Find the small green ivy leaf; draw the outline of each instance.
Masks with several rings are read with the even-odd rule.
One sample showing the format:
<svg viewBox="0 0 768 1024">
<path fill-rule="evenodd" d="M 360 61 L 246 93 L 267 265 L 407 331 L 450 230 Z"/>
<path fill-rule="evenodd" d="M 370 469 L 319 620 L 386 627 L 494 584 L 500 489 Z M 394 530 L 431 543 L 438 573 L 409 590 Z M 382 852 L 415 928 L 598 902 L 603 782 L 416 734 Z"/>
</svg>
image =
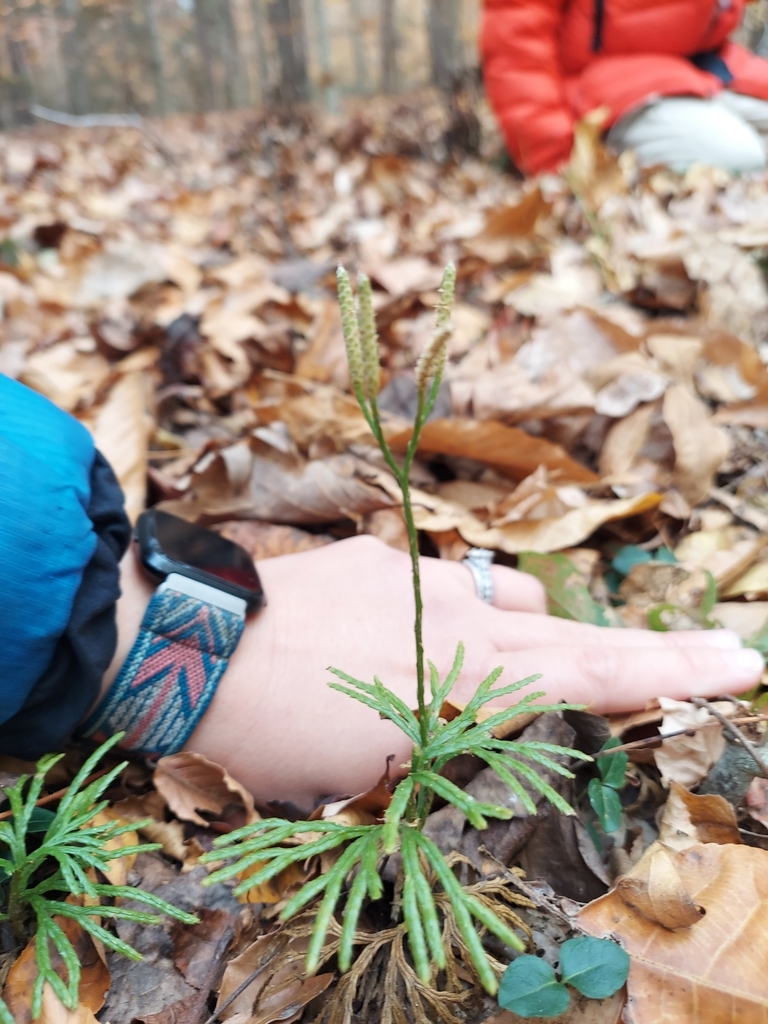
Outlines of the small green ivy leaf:
<svg viewBox="0 0 768 1024">
<path fill-rule="evenodd" d="M 705 570 L 707 585 L 700 604 L 700 613 L 703 619 L 707 618 L 717 602 L 718 596 L 717 582 L 711 572 Z"/>
<path fill-rule="evenodd" d="M 43 833 L 47 831 L 51 823 L 55 817 L 55 813 L 47 808 L 39 807 L 35 807 L 31 813 L 27 829 L 27 833 Z"/>
<path fill-rule="evenodd" d="M 547 594 L 548 611 L 552 615 L 581 622 L 604 626 L 609 626 L 609 622 L 601 605 L 594 600 L 575 566 L 564 554 L 541 554 L 534 552 L 521 552 L 518 557 L 518 569 L 535 576 L 543 583 Z"/>
<path fill-rule="evenodd" d="M 614 832 L 620 828 L 622 820 L 622 806 L 618 794 L 614 788 L 604 785 L 598 778 L 592 778 L 589 783 L 587 792 L 590 803 L 598 818 L 603 829 L 607 833 Z"/>
<path fill-rule="evenodd" d="M 567 989 L 557 981 L 554 969 L 545 961 L 535 956 L 525 954 L 516 958 L 508 967 L 502 977 L 497 998 L 500 1006 L 525 1018 L 538 1017 L 552 1017 L 564 1013 L 571 999 Z"/>
<path fill-rule="evenodd" d="M 624 985 L 628 976 L 630 965 L 630 957 L 618 944 L 609 940 L 596 938 L 589 936 L 582 936 L 565 942 L 560 949 L 560 966 L 563 982 L 576 988 L 581 994 L 593 999 L 603 999 L 610 996 Z"/>
<path fill-rule="evenodd" d="M 622 576 L 626 576 L 634 565 L 646 563 L 652 561 L 653 557 L 651 553 L 642 549 L 635 545 L 626 545 L 618 550 L 611 563 L 613 569 Z"/>
<path fill-rule="evenodd" d="M 629 761 L 629 757 L 626 751 L 621 751 L 616 754 L 596 758 L 603 784 L 618 791 L 624 787 L 625 777 Z M 617 746 L 621 746 L 621 740 L 617 737 L 611 737 L 600 750 L 605 751 Z"/>
</svg>

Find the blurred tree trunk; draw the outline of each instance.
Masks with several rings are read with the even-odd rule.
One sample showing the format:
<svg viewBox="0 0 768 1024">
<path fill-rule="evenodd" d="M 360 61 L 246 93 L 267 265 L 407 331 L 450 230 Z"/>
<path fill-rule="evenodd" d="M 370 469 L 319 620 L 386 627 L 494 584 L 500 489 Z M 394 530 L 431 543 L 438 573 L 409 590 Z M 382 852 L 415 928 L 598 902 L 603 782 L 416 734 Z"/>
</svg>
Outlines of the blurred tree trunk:
<svg viewBox="0 0 768 1024">
<path fill-rule="evenodd" d="M 89 94 L 86 67 L 85 31 L 80 14 L 80 0 L 60 0 L 58 10 L 65 23 L 61 39 L 61 50 L 66 72 L 70 113 L 78 114 L 89 113 Z"/>
<path fill-rule="evenodd" d="M 216 0 L 214 5 L 219 25 L 218 37 L 220 41 L 220 55 L 224 70 L 224 81 L 226 100 L 226 106 L 230 108 L 244 105 L 243 91 L 241 86 L 240 60 L 237 33 L 231 4 L 231 0 Z"/>
<path fill-rule="evenodd" d="M 209 110 L 236 107 L 241 101 L 239 82 L 239 61 L 236 30 L 229 0 L 194 0 L 195 26 L 202 66 L 202 94 L 204 109 Z"/>
<path fill-rule="evenodd" d="M 380 33 L 381 67 L 381 88 L 386 93 L 394 93 L 397 88 L 397 56 L 398 40 L 396 26 L 395 13 L 396 0 L 381 0 Z"/>
<path fill-rule="evenodd" d="M 430 0 L 429 9 L 428 24 L 432 62 L 432 81 L 442 89 L 450 89 L 462 71 L 461 22 L 461 0 Z"/>
<path fill-rule="evenodd" d="M 215 109 L 213 69 L 214 61 L 212 42 L 205 7 L 204 0 L 195 0 L 194 7 L 194 18 L 196 35 L 201 65 L 200 90 L 203 110 L 207 112 Z"/>
<path fill-rule="evenodd" d="M 307 102 L 309 95 L 309 84 L 306 57 L 304 22 L 301 0 L 271 0 L 269 11 L 270 20 L 276 39 L 280 69 L 279 93 L 281 101 L 287 104 Z"/>
<path fill-rule="evenodd" d="M 366 52 L 366 44 L 364 27 L 359 0 L 349 0 L 351 40 L 355 64 L 355 88 L 358 93 L 365 93 L 369 91 Z"/>
<path fill-rule="evenodd" d="M 161 116 L 165 116 L 168 112 L 168 108 L 165 84 L 160 37 L 160 31 L 155 0 L 144 0 L 144 7 L 146 24 L 150 45 L 149 55 L 152 72 L 155 97 L 155 112 Z"/>
<path fill-rule="evenodd" d="M 264 0 L 252 0 L 250 5 L 252 26 L 255 37 L 258 78 L 260 90 L 260 100 L 262 105 L 266 106 L 269 102 L 270 88 L 269 60 L 266 42 L 267 36 L 267 25 L 264 7 Z"/>
<path fill-rule="evenodd" d="M 324 98 L 326 109 L 332 113 L 336 113 L 338 108 L 338 91 L 335 84 L 331 58 L 325 0 L 313 0 L 313 16 L 321 73 L 321 81 L 320 85 Z"/>
</svg>

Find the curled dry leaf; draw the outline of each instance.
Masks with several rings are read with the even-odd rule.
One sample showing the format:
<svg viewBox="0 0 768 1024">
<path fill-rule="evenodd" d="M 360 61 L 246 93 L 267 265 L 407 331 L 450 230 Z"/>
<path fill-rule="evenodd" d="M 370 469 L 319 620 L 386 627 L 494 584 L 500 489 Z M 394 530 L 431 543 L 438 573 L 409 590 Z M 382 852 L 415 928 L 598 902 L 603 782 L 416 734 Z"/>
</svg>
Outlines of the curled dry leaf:
<svg viewBox="0 0 768 1024">
<path fill-rule="evenodd" d="M 675 453 L 674 484 L 690 504 L 695 504 L 705 497 L 713 482 L 715 473 L 727 456 L 730 446 L 725 432 L 712 424 L 710 415 L 702 401 L 682 385 L 673 385 L 666 392 L 663 402 L 663 416 L 672 436 Z"/>
<path fill-rule="evenodd" d="M 183 863 L 187 862 L 190 857 L 191 849 L 185 842 L 183 825 L 178 821 L 165 821 L 166 801 L 158 791 L 151 791 L 141 796 L 129 797 L 114 804 L 111 809 L 115 814 L 129 822 L 153 818 L 154 820 L 139 830 L 141 835 L 151 842 L 160 843 L 164 854 Z"/>
<path fill-rule="evenodd" d="M 688 927 L 672 930 L 654 922 L 626 903 L 618 889 L 586 906 L 579 915 L 579 925 L 592 935 L 616 938 L 631 957 L 628 985 L 628 999 L 623 1018 L 626 1024 L 679 1024 L 740 1024 L 764 1021 L 768 1015 L 768 943 L 764 934 L 768 917 L 768 851 L 742 845 L 703 844 L 667 854 L 668 862 L 692 903 L 701 905 L 706 914 Z"/>
<path fill-rule="evenodd" d="M 335 522 L 363 515 L 380 508 L 391 507 L 393 501 L 379 489 L 363 481 L 358 474 L 355 460 L 348 455 L 335 456 L 289 467 L 258 455 L 252 455 L 243 483 L 231 480 L 224 458 L 215 454 L 201 471 L 193 475 L 189 500 L 163 502 L 159 507 L 171 513 L 192 521 L 218 521 L 231 518 L 258 519 L 274 523 L 299 526 Z"/>
<path fill-rule="evenodd" d="M 525 520 L 487 528 L 476 516 L 456 506 L 421 492 L 413 491 L 415 525 L 421 529 L 438 533 L 455 528 L 470 545 L 495 549 L 511 554 L 527 551 L 547 553 L 578 545 L 589 537 L 606 522 L 626 518 L 656 508 L 661 500 L 661 495 L 654 493 L 618 500 L 596 500 L 557 517 Z"/>
<path fill-rule="evenodd" d="M 147 450 L 152 421 L 147 411 L 147 379 L 140 371 L 133 371 L 119 378 L 96 414 L 92 427 L 95 444 L 113 467 L 126 499 L 126 511 L 133 522 L 145 507 L 146 494 Z"/>
<path fill-rule="evenodd" d="M 615 892 L 627 906 L 641 914 L 649 921 L 667 930 L 687 929 L 701 921 L 705 912 L 703 908 L 696 904 L 687 890 L 670 856 L 670 852 L 660 843 L 656 842 L 646 850 L 643 856 L 630 872 L 617 879 Z"/>
<path fill-rule="evenodd" d="M 223 977 L 217 1006 L 222 1007 L 240 985 L 256 971 L 255 979 L 220 1015 L 222 1020 L 241 1021 L 245 1024 L 270 1024 L 274 1021 L 289 1022 L 298 1019 L 305 1005 L 325 990 L 334 978 L 334 974 L 323 974 L 303 980 L 304 968 L 305 942 L 300 949 L 296 940 L 289 942 L 283 934 L 278 932 L 260 937 L 241 954 L 229 962 Z"/>
<path fill-rule="evenodd" d="M 675 733 L 695 727 L 695 731 L 662 739 L 661 747 L 654 752 L 656 764 L 661 773 L 663 784 L 669 785 L 674 781 L 685 787 L 695 786 L 703 780 L 720 757 L 725 745 L 721 727 L 705 708 L 698 708 L 687 702 L 661 697 L 659 701 L 664 715 L 659 731 L 663 738 L 666 733 Z M 734 705 L 727 702 L 716 702 L 713 706 L 727 716 L 733 713 Z"/>
<path fill-rule="evenodd" d="M 670 849 L 681 850 L 698 843 L 727 843 L 742 844 L 742 840 L 733 807 L 720 795 L 695 795 L 674 781 L 670 785 L 670 794 L 663 811 L 659 832 L 659 841 Z"/>
<path fill-rule="evenodd" d="M 163 796 L 169 807 L 180 819 L 204 826 L 209 824 L 197 811 L 205 811 L 215 816 L 221 816 L 227 806 L 235 805 L 245 813 L 245 824 L 260 820 L 260 816 L 254 809 L 253 797 L 243 786 L 229 775 L 225 769 L 199 754 L 192 752 L 179 752 L 159 759 L 153 777 L 154 784 L 158 792 Z"/>
</svg>

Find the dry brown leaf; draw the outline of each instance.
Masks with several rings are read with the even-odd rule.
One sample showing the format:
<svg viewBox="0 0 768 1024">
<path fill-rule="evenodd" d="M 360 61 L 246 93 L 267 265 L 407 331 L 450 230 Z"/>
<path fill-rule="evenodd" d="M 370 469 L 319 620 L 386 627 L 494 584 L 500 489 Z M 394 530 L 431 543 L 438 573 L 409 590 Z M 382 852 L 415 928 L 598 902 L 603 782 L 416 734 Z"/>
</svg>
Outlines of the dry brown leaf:
<svg viewBox="0 0 768 1024">
<path fill-rule="evenodd" d="M 188 861 L 191 848 L 185 844 L 183 825 L 178 821 L 165 821 L 164 816 L 166 801 L 158 791 L 151 791 L 141 796 L 128 797 L 112 805 L 111 812 L 130 822 L 151 818 L 155 819 L 140 829 L 140 834 L 150 841 L 160 843 L 164 854 L 183 863 Z"/>
<path fill-rule="evenodd" d="M 659 701 L 664 714 L 663 720 L 659 730 L 661 735 L 697 727 L 690 735 L 678 735 L 663 739 L 660 748 L 653 752 L 665 786 L 675 782 L 685 787 L 695 786 L 703 780 L 722 754 L 725 744 L 720 727 L 705 708 L 698 708 L 687 702 L 660 697 Z M 732 712 L 734 705 L 719 701 L 713 706 L 726 715 Z M 699 728 L 706 722 L 706 728 Z"/>
<path fill-rule="evenodd" d="M 600 526 L 607 522 L 639 514 L 658 506 L 662 496 L 653 493 L 615 501 L 594 501 L 556 517 L 507 522 L 502 526 L 487 526 L 476 516 L 462 507 L 417 489 L 412 489 L 414 520 L 419 529 L 438 534 L 455 529 L 469 545 L 504 551 L 514 555 L 522 551 L 551 552 L 576 546 L 588 538 Z"/>
<path fill-rule="evenodd" d="M 108 862 L 107 868 L 103 872 L 111 884 L 117 886 L 125 886 L 128 881 L 128 874 L 136 859 L 137 854 L 132 854 Z M 89 822 L 89 826 L 104 825 L 112 823 L 116 823 L 122 826 L 130 823 L 130 819 L 125 818 L 112 807 L 108 807 L 101 811 Z M 139 837 L 136 831 L 128 831 L 104 844 L 104 849 L 117 850 L 139 844 Z"/>
<path fill-rule="evenodd" d="M 694 504 L 703 499 L 712 485 L 715 473 L 727 456 L 729 449 L 728 438 L 722 430 L 712 424 L 711 417 L 703 403 L 683 385 L 672 385 L 666 392 L 663 402 L 663 416 L 672 436 L 675 454 L 674 484 L 689 503 Z"/>
<path fill-rule="evenodd" d="M 43 990 L 41 1015 L 37 1018 L 37 1024 L 99 1024 L 98 1019 L 91 1008 L 81 1003 L 76 1010 L 69 1010 L 61 1002 L 59 998 L 47 982 Z"/>
<path fill-rule="evenodd" d="M 713 607 L 711 615 L 714 621 L 719 622 L 725 628 L 733 630 L 743 640 L 749 639 L 768 623 L 768 602 L 753 601 L 748 603 L 736 602 L 719 602 Z"/>
<path fill-rule="evenodd" d="M 337 302 L 332 299 L 325 299 L 321 306 L 310 333 L 307 348 L 301 354 L 296 363 L 296 375 L 332 385 L 345 390 L 349 385 L 349 377 L 346 353 L 341 326 L 341 318 Z"/>
<path fill-rule="evenodd" d="M 246 480 L 240 487 L 232 486 L 223 456 L 213 456 L 193 478 L 189 493 L 191 500 L 161 502 L 160 508 L 189 520 L 208 523 L 237 517 L 259 519 L 273 523 L 291 525 L 310 525 L 335 522 L 364 515 L 379 508 L 391 507 L 393 503 L 383 492 L 360 479 L 357 464 L 352 456 L 342 455 L 308 462 L 293 469 L 257 455 L 252 455 Z"/>
<path fill-rule="evenodd" d="M 629 872 L 618 879 L 614 891 L 625 905 L 640 914 L 650 922 L 666 930 L 687 929 L 700 922 L 706 911 L 694 901 L 682 880 L 669 851 L 659 842 L 655 842 L 645 852 L 640 860 Z"/>
<path fill-rule="evenodd" d="M 99 390 L 106 382 L 110 373 L 109 364 L 102 354 L 94 351 L 94 340 L 90 337 L 64 341 L 29 356 L 20 377 L 22 382 L 45 395 L 62 408 L 70 412 L 76 410 L 81 404 L 88 407 L 95 399 Z"/>
<path fill-rule="evenodd" d="M 768 852 L 748 846 L 706 844 L 667 854 L 670 865 L 692 902 L 701 905 L 707 914 L 690 927 L 672 931 L 654 923 L 626 904 L 617 890 L 589 904 L 579 915 L 579 925 L 593 935 L 616 938 L 631 957 L 627 1004 L 623 1019 L 628 1024 L 740 1024 L 764 1022 L 768 1016 L 768 992 L 765 981 L 768 970 L 768 947 L 764 934 L 768 903 Z"/>
<path fill-rule="evenodd" d="M 562 447 L 540 438 L 535 438 L 519 429 L 494 422 L 479 422 L 471 419 L 455 418 L 434 420 L 425 425 L 419 440 L 419 452 L 476 459 L 515 480 L 522 480 L 543 464 L 550 472 L 559 473 L 559 481 L 591 482 L 597 479 L 594 473 L 568 456 Z M 389 438 L 393 450 L 404 450 L 412 432 L 408 430 Z"/>
<path fill-rule="evenodd" d="M 80 1008 L 70 1016 L 51 989 L 43 1014 L 38 1020 L 45 1019 L 46 1005 L 52 1024 L 91 1024 L 94 1014 L 101 1009 L 110 986 L 110 974 L 103 951 L 97 948 L 90 936 L 71 918 L 55 917 L 54 919 L 73 945 L 81 965 L 81 977 L 79 990 Z M 2 994 L 17 1024 L 32 1024 L 31 999 L 33 986 L 38 976 L 34 938 L 32 939 L 12 966 L 8 974 Z M 54 947 L 50 947 L 52 967 L 63 980 L 67 977 L 65 965 Z"/>
<path fill-rule="evenodd" d="M 120 377 L 96 414 L 91 428 L 96 446 L 112 466 L 125 495 L 127 512 L 133 523 L 145 506 L 148 439 L 153 422 L 147 411 L 147 379 L 140 371 L 133 371 Z"/>
<path fill-rule="evenodd" d="M 663 811 L 659 832 L 659 842 L 670 849 L 681 850 L 698 843 L 742 843 L 734 810 L 724 797 L 716 795 L 699 795 L 691 793 L 674 781 L 670 784 L 670 793 Z"/>
<path fill-rule="evenodd" d="M 253 797 L 243 786 L 229 775 L 225 769 L 199 754 L 192 752 L 182 752 L 159 758 L 153 777 L 155 787 L 165 800 L 173 813 L 183 820 L 204 826 L 208 823 L 197 811 L 205 811 L 219 817 L 227 806 L 236 805 L 245 811 L 245 824 L 261 819 L 254 808 Z"/>
</svg>

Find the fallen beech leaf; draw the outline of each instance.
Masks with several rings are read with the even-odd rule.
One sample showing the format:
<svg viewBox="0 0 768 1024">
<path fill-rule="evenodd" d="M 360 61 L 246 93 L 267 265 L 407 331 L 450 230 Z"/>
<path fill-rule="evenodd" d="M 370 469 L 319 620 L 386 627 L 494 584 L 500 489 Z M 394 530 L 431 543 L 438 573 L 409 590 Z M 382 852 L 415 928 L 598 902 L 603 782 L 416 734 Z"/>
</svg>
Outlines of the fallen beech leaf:
<svg viewBox="0 0 768 1024">
<path fill-rule="evenodd" d="M 22 382 L 45 395 L 61 407 L 72 413 L 80 404 L 90 405 L 94 400 L 99 389 L 106 381 L 110 372 L 109 364 L 103 355 L 93 351 L 80 352 L 72 341 L 65 341 L 29 356 L 20 377 Z"/>
<path fill-rule="evenodd" d="M 558 481 L 591 482 L 597 479 L 594 473 L 568 456 L 562 447 L 540 438 L 535 438 L 522 430 L 491 421 L 479 422 L 470 418 L 437 419 L 424 425 L 419 441 L 419 451 L 475 459 L 516 480 L 524 479 L 543 464 L 550 472 L 559 474 Z M 389 438 L 393 450 L 404 450 L 412 433 L 408 430 Z"/>
<path fill-rule="evenodd" d="M 768 852 L 748 846 L 705 844 L 668 854 L 669 862 L 692 900 L 702 905 L 707 914 L 689 928 L 673 931 L 658 926 L 625 904 L 617 890 L 591 903 L 579 913 L 579 925 L 592 935 L 616 938 L 631 956 L 627 1006 L 623 1018 L 626 1024 L 688 1024 L 742 1024 L 765 1021 L 768 1014 L 768 993 L 765 982 L 768 965 L 768 945 L 763 938 L 768 907 Z"/>
<path fill-rule="evenodd" d="M 132 854 L 128 856 L 109 861 L 107 868 L 104 873 L 110 883 L 117 886 L 126 886 L 128 879 L 128 874 L 136 859 L 137 854 Z M 113 808 L 107 807 L 92 818 L 88 825 L 102 825 L 115 822 L 121 825 L 129 824 L 130 819 L 125 819 Z M 139 844 L 139 837 L 136 831 L 128 831 L 104 844 L 104 849 L 117 850 Z"/>
<path fill-rule="evenodd" d="M 144 509 L 146 501 L 147 448 L 152 421 L 147 411 L 146 375 L 138 371 L 123 375 L 113 387 L 104 403 L 97 412 L 91 428 L 95 444 L 112 466 L 126 498 L 126 511 L 133 522 Z"/>
<path fill-rule="evenodd" d="M 716 722 L 705 708 L 698 708 L 687 702 L 660 697 L 659 701 L 664 715 L 659 731 L 662 737 L 667 733 L 676 733 L 696 725 L 696 730 L 687 735 L 677 735 L 662 739 L 661 747 L 654 751 L 655 762 L 661 774 L 663 784 L 669 785 L 674 781 L 685 787 L 692 787 L 701 782 L 721 756 L 725 745 L 720 725 L 709 724 L 704 728 L 697 728 L 705 723 Z M 713 706 L 726 715 L 732 713 L 735 705 L 717 702 Z"/>
<path fill-rule="evenodd" d="M 81 1003 L 76 1010 L 69 1010 L 65 1007 L 51 987 L 47 982 L 43 988 L 42 1008 L 41 1013 L 37 1020 L 36 1024 L 100 1024 L 94 1012 L 89 1006 Z"/>
<path fill-rule="evenodd" d="M 56 1024 L 60 1021 L 70 1024 L 88 1024 L 95 1019 L 92 1015 L 101 1009 L 110 986 L 110 972 L 102 951 L 97 949 L 91 937 L 72 918 L 54 917 L 55 921 L 62 929 L 73 945 L 81 965 L 81 977 L 79 990 L 80 1008 L 70 1017 L 56 1015 L 69 1013 L 52 990 L 44 1007 L 43 1016 L 37 1020 L 45 1020 L 46 1007 L 51 1015 L 48 1019 Z M 32 939 L 12 966 L 8 974 L 2 996 L 18 1024 L 31 1024 L 31 997 L 34 983 L 38 976 L 35 947 L 35 939 Z M 62 959 L 53 947 L 49 946 L 52 964 L 56 972 L 63 980 L 68 976 Z"/>
<path fill-rule="evenodd" d="M 684 386 L 675 384 L 668 389 L 663 400 L 663 416 L 672 436 L 675 453 L 674 483 L 686 499 L 693 505 L 705 497 L 713 482 L 715 473 L 727 456 L 730 447 L 727 435 L 719 428 L 712 424 L 710 415 L 702 402 Z"/>
<path fill-rule="evenodd" d="M 768 595 L 768 559 L 764 556 L 754 564 L 741 576 L 725 588 L 722 594 L 723 597 L 735 597 L 746 596 L 749 600 L 759 596 L 762 597 Z"/>
<path fill-rule="evenodd" d="M 753 819 L 762 823 L 763 825 L 768 826 L 768 780 L 757 775 L 751 783 L 745 799 L 746 808 L 748 813 Z"/>
<path fill-rule="evenodd" d="M 252 795 L 223 768 L 199 754 L 192 752 L 181 752 L 159 758 L 153 777 L 154 786 L 164 798 L 172 811 L 181 819 L 204 826 L 209 823 L 198 814 L 199 810 L 207 811 L 214 815 L 221 815 L 227 805 L 235 805 L 244 809 L 247 824 L 261 819 L 255 810 Z"/>
<path fill-rule="evenodd" d="M 727 843 L 742 844 L 734 809 L 721 795 L 695 795 L 674 781 L 670 785 L 670 794 L 665 805 L 659 829 L 659 841 L 670 849 L 681 850 L 698 843 Z"/>
<path fill-rule="evenodd" d="M 274 523 L 290 525 L 310 525 L 335 522 L 365 514 L 379 508 L 390 507 L 394 502 L 379 489 L 371 486 L 358 477 L 356 461 L 351 456 L 343 455 L 312 461 L 293 469 L 259 456 L 252 456 L 249 481 L 240 489 L 234 488 L 229 480 L 224 460 L 219 454 L 205 467 L 204 471 L 194 476 L 189 492 L 192 500 L 162 502 L 158 507 L 192 521 L 218 521 L 235 517 L 259 519 Z"/>
<path fill-rule="evenodd" d="M 647 849 L 641 859 L 631 871 L 618 879 L 614 891 L 627 906 L 637 911 L 650 921 L 668 930 L 686 929 L 699 922 L 705 911 L 694 902 L 684 885 L 667 849 L 657 842 Z"/>
<path fill-rule="evenodd" d="M 158 791 L 150 791 L 142 796 L 130 797 L 116 803 L 111 808 L 112 812 L 127 821 L 139 821 L 149 818 L 155 818 L 152 822 L 139 830 L 141 835 L 151 842 L 160 843 L 164 854 L 183 863 L 187 863 L 190 853 L 190 849 L 185 842 L 183 825 L 178 821 L 165 821 L 164 816 L 166 801 Z"/>
<path fill-rule="evenodd" d="M 768 602 L 755 601 L 746 603 L 736 602 L 718 602 L 713 608 L 711 613 L 713 620 L 720 622 L 724 628 L 734 630 L 742 640 L 748 640 L 768 623 Z"/>
<path fill-rule="evenodd" d="M 320 805 L 312 814 L 308 820 L 328 820 L 351 826 L 376 823 L 381 820 L 391 801 L 392 792 L 399 779 L 390 780 L 390 766 L 388 761 L 386 770 L 373 787 L 363 793 L 327 804 Z"/>
</svg>

